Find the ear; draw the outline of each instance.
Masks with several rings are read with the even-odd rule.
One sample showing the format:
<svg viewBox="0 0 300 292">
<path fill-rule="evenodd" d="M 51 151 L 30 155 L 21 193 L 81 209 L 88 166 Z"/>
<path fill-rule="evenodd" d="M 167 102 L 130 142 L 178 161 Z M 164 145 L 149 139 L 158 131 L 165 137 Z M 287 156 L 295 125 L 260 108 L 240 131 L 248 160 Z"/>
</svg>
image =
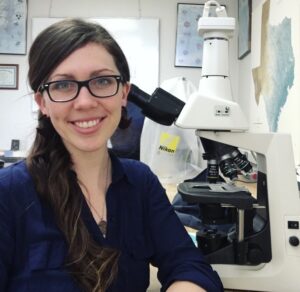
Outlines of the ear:
<svg viewBox="0 0 300 292">
<path fill-rule="evenodd" d="M 127 83 L 123 84 L 122 89 L 122 106 L 126 107 L 127 103 L 127 98 L 130 91 L 131 85 L 129 82 L 125 82 Z"/>
<path fill-rule="evenodd" d="M 34 94 L 35 101 L 37 104 L 40 110 L 44 115 L 49 116 L 45 101 L 44 97 L 43 96 L 40 92 L 38 92 Z"/>
</svg>

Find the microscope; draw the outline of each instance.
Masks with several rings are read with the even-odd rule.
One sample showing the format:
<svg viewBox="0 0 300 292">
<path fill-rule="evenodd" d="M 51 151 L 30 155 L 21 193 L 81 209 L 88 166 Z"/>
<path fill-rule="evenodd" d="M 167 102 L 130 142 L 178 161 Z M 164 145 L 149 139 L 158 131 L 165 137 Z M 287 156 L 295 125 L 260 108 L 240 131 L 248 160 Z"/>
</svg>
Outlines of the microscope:
<svg viewBox="0 0 300 292">
<path fill-rule="evenodd" d="M 237 102 L 233 100 L 228 67 L 228 43 L 235 29 L 235 19 L 227 16 L 225 8 L 216 1 L 206 1 L 202 15 L 198 23 L 198 31 L 204 38 L 202 75 L 199 84 L 198 91 L 191 95 L 186 103 L 158 87 L 151 96 L 133 85 L 128 99 L 140 106 L 144 115 L 157 122 L 167 126 L 173 123 L 182 128 L 195 129 L 196 136 L 200 138 L 204 151 L 203 157 L 207 162 L 207 176 L 204 182 L 183 182 L 178 185 L 178 191 L 186 202 L 199 205 L 201 219 L 204 227 L 197 232 L 197 242 L 208 261 L 219 274 L 226 289 L 235 289 L 251 291 L 299 291 L 300 279 L 298 272 L 300 264 L 300 199 L 296 175 L 291 138 L 289 134 L 273 133 L 248 133 L 248 123 L 242 110 Z M 239 173 L 251 173 L 255 164 L 256 171 L 256 191 L 249 191 L 247 187 L 236 184 Z M 250 163 L 243 153 L 253 153 L 255 161 Z M 213 6 L 217 17 L 210 16 L 209 12 Z M 221 174 L 223 181 L 218 180 Z M 223 227 L 230 226 L 230 230 Z"/>
</svg>

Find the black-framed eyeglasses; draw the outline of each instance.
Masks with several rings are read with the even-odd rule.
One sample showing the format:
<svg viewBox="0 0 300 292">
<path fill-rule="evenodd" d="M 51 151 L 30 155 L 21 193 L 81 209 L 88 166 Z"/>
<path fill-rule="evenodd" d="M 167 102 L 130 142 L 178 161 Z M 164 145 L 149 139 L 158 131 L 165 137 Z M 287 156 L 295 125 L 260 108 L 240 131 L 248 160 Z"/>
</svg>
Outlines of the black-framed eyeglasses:
<svg viewBox="0 0 300 292">
<path fill-rule="evenodd" d="M 54 102 L 67 102 L 75 99 L 78 95 L 82 87 L 86 87 L 92 96 L 99 98 L 103 98 L 110 97 L 116 95 L 119 89 L 120 82 L 122 82 L 122 77 L 118 75 L 107 75 L 105 76 L 100 76 L 96 77 L 86 80 L 82 81 L 70 80 L 61 80 L 48 82 L 40 86 L 38 90 L 41 94 L 44 90 L 46 90 L 50 99 Z"/>
</svg>

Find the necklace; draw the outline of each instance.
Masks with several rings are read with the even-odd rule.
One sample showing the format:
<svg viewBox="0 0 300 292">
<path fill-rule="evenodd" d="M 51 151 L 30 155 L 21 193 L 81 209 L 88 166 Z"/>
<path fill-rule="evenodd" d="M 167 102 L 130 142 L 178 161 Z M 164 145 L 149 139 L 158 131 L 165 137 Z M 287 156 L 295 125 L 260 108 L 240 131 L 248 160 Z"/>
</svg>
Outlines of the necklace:
<svg viewBox="0 0 300 292">
<path fill-rule="evenodd" d="M 99 218 L 99 219 L 97 223 L 97 225 L 101 232 L 104 238 L 106 236 L 107 226 L 107 221 L 105 219 L 105 206 L 103 206 L 103 210 L 102 215 L 101 217 L 99 213 L 96 209 L 91 203 L 88 199 L 88 205 L 89 205 L 91 209 L 93 209 L 95 213 L 96 213 Z"/>
<path fill-rule="evenodd" d="M 93 206 L 89 198 L 89 196 L 86 196 L 87 201 L 90 208 L 95 212 L 99 219 L 98 220 L 97 225 L 101 232 L 104 238 L 105 236 L 106 238 L 107 228 L 106 213 L 106 201 L 104 198 L 104 202 L 102 210 L 102 215 L 100 215 L 96 208 Z M 108 180 L 109 176 L 110 164 L 109 156 L 108 154 L 107 165 L 105 183 L 105 188 L 104 193 L 105 191 L 105 198 L 108 188 Z"/>
</svg>

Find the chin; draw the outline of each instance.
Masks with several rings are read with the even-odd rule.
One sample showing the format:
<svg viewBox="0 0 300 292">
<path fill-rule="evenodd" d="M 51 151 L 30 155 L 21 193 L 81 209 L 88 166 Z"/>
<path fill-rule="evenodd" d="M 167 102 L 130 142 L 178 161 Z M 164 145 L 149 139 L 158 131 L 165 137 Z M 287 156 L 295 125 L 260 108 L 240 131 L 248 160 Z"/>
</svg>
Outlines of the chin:
<svg viewBox="0 0 300 292">
<path fill-rule="evenodd" d="M 83 152 L 97 152 L 101 150 L 101 148 L 102 150 L 104 145 L 103 144 L 101 145 L 83 145 L 78 147 L 79 150 Z"/>
<path fill-rule="evenodd" d="M 69 144 L 69 147 L 67 147 L 71 153 L 73 148 L 76 152 L 77 151 L 88 153 L 98 152 L 105 147 L 105 148 L 107 147 L 107 143 L 105 142 L 97 142 L 99 143 L 93 142 L 95 143 L 86 141 L 83 143 L 75 143 Z"/>
</svg>

